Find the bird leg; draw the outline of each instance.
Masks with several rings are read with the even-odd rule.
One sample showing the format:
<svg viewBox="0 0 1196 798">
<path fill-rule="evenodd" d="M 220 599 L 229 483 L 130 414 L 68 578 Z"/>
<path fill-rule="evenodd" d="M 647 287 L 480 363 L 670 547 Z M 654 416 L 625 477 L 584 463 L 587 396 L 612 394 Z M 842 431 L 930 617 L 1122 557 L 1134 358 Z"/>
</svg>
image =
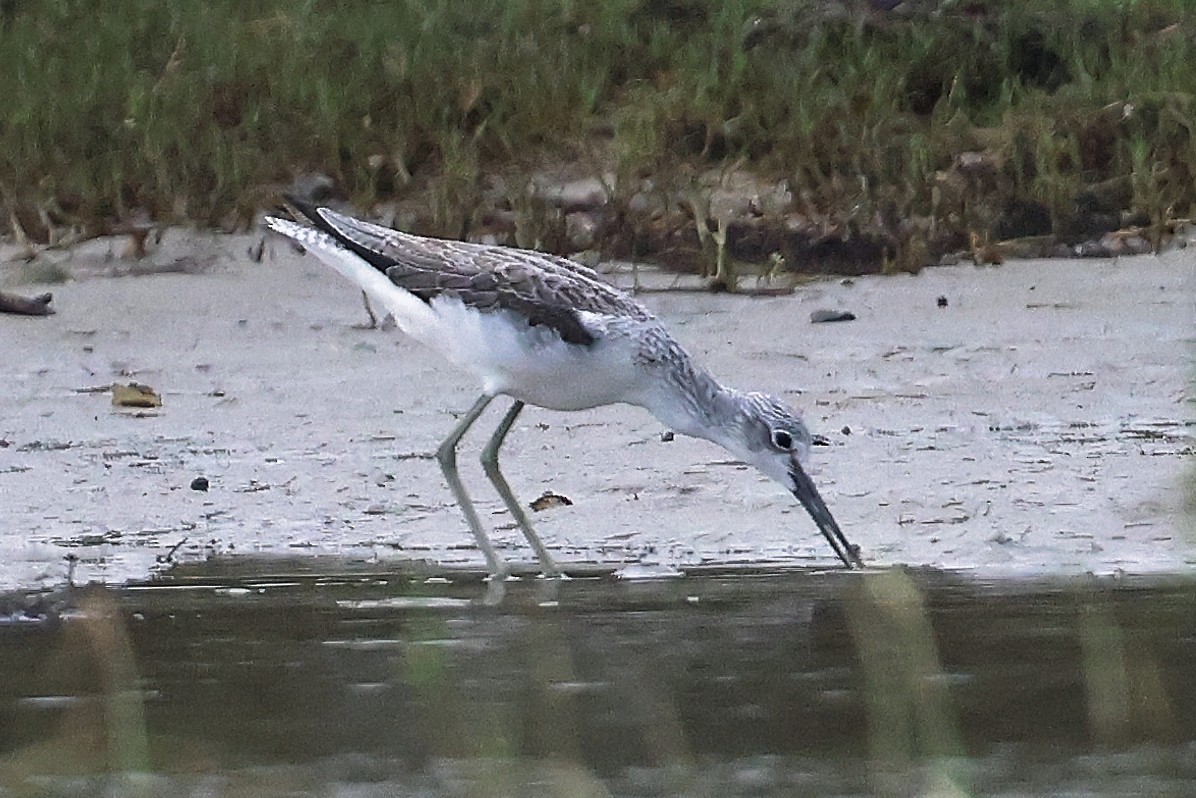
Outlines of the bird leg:
<svg viewBox="0 0 1196 798">
<path fill-rule="evenodd" d="M 358 326 L 363 329 L 367 329 L 371 330 L 379 328 L 379 321 L 371 306 L 368 293 L 363 290 L 362 293 L 363 304 L 369 319 L 368 325 L 364 324 Z"/>
<path fill-rule="evenodd" d="M 498 458 L 499 450 L 504 440 L 524 406 L 524 402 L 516 400 L 507 412 L 486 445 L 481 454 L 481 462 L 487 476 L 495 487 L 507 509 L 515 519 L 524 535 L 535 551 L 538 559 L 545 575 L 551 577 L 561 576 L 562 574 L 532 526 L 526 514 L 511 490 L 499 467 Z"/>
<path fill-rule="evenodd" d="M 465 517 L 478 545 L 485 557 L 492 573 L 499 579 L 504 579 L 509 573 L 508 566 L 499 558 L 478 518 L 477 513 L 461 481 L 457 467 L 456 448 L 461 439 L 486 408 L 494 397 L 484 394 L 479 398 L 437 449 L 437 459 L 452 492 Z"/>
</svg>

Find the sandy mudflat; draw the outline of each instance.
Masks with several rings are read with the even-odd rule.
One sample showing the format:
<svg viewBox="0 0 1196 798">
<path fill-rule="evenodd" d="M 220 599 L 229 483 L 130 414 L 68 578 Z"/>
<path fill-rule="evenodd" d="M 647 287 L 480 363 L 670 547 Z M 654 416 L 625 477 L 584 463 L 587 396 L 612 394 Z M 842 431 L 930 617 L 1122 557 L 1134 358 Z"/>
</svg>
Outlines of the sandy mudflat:
<svg viewBox="0 0 1196 798">
<path fill-rule="evenodd" d="M 252 239 L 173 231 L 153 257 L 163 263 L 182 256 L 216 260 L 203 273 L 108 278 L 99 244 L 77 250 L 67 262 L 81 279 L 60 286 L 22 286 L 23 293 L 53 290 L 58 314 L 45 320 L 0 315 L 0 590 L 62 583 L 68 552 L 80 557 L 76 579 L 118 582 L 147 575 L 168 552 L 181 561 L 219 554 L 335 555 L 353 559 L 428 560 L 450 568 L 483 563 L 429 453 L 477 395 L 475 383 L 397 333 L 355 329 L 365 318 L 359 294 L 340 278 L 278 243 L 259 265 L 244 254 Z M 645 294 L 644 300 L 717 375 L 736 386 L 784 393 L 830 445 L 815 448 L 815 479 L 843 527 L 871 563 L 929 565 L 1001 575 L 1179 571 L 1196 563 L 1192 520 L 1182 510 L 1195 441 L 1191 397 L 1196 246 L 1168 254 L 1111 261 L 1037 261 L 930 269 L 917 276 L 825 279 L 779 299 L 673 292 Z M 661 441 L 662 426 L 640 409 L 617 407 L 579 413 L 525 412 L 505 448 L 505 472 L 526 501 L 550 489 L 575 504 L 535 515 L 541 533 L 563 563 L 654 569 L 706 565 L 832 565 L 831 553 L 805 514 L 784 491 L 701 440 Z M 532 558 L 475 464 L 481 436 L 466 442 L 462 463 L 501 552 L 513 562 Z M 114 409 L 108 393 L 78 391 L 132 379 L 161 391 L 165 406 L 142 412 Z M 820 308 L 849 308 L 857 321 L 812 326 L 809 313 Z M 207 493 L 189 489 L 198 475 L 211 481 Z"/>
</svg>

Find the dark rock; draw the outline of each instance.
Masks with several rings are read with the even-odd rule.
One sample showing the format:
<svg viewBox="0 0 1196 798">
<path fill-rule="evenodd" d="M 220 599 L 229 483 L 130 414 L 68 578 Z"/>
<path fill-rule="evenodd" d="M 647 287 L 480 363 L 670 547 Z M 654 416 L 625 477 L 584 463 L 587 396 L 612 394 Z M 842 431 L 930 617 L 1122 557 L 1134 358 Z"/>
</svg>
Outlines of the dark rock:
<svg viewBox="0 0 1196 798">
<path fill-rule="evenodd" d="M 1000 239 L 1012 239 L 1048 235 L 1053 232 L 1051 215 L 1046 206 L 1039 202 L 1014 198 L 1007 203 L 993 230 L 993 237 Z"/>
<path fill-rule="evenodd" d="M 811 313 L 811 323 L 819 323 L 842 322 L 855 320 L 856 316 L 849 311 L 844 311 L 824 309 L 816 310 Z"/>
</svg>

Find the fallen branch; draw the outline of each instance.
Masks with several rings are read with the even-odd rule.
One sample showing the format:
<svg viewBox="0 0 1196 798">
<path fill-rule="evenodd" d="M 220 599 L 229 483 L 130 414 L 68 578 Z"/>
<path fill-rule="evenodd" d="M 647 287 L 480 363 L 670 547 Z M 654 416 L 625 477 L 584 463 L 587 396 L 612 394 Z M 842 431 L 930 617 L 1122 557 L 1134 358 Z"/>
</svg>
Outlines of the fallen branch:
<svg viewBox="0 0 1196 798">
<path fill-rule="evenodd" d="M 48 306 L 52 300 L 52 293 L 46 293 L 33 297 L 25 297 L 6 292 L 0 290 L 0 312 L 36 316 L 43 316 L 55 313 L 54 309 Z"/>
</svg>

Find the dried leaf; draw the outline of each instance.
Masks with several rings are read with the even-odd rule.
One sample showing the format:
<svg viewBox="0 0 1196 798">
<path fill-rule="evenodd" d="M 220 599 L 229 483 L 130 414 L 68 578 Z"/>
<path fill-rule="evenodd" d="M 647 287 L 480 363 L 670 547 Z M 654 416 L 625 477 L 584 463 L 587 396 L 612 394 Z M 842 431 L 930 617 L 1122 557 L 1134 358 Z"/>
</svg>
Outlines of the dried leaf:
<svg viewBox="0 0 1196 798">
<path fill-rule="evenodd" d="M 123 407 L 152 408 L 163 406 L 160 395 L 153 389 L 147 385 L 131 382 L 125 385 L 113 384 L 111 388 L 112 394 L 112 402 L 114 406 Z"/>
<path fill-rule="evenodd" d="M 530 507 L 537 512 L 559 507 L 572 505 L 574 503 L 568 497 L 548 491 L 545 491 L 541 496 L 530 503 Z"/>
</svg>

